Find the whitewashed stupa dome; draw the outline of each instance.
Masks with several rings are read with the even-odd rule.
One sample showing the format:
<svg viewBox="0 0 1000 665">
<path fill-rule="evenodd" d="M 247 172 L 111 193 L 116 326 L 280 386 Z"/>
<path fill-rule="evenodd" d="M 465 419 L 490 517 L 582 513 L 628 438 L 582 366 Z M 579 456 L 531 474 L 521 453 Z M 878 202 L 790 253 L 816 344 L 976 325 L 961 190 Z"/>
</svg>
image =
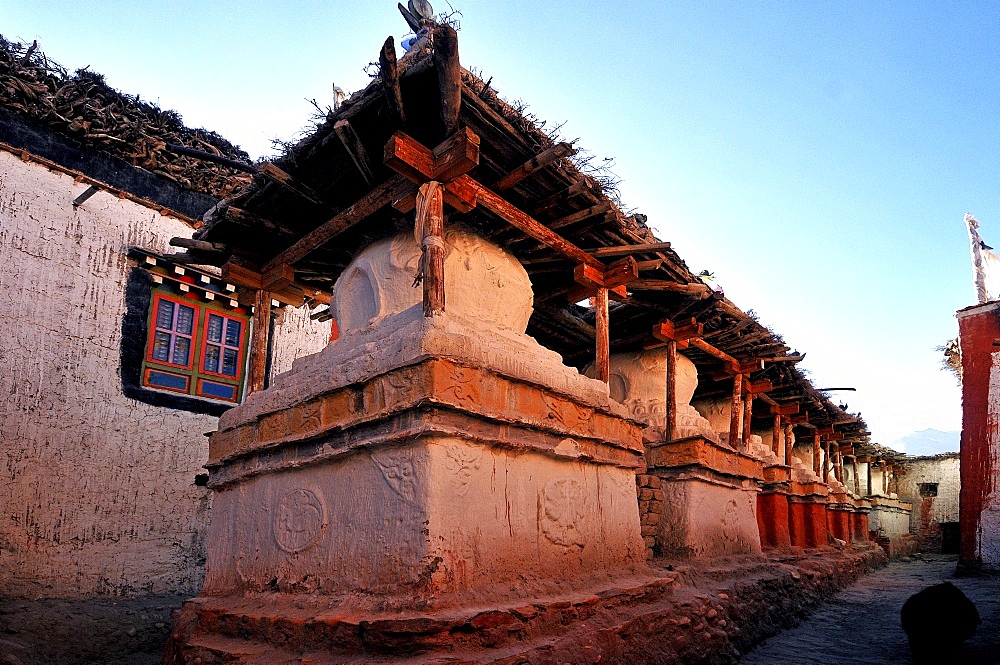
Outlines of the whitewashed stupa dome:
<svg viewBox="0 0 1000 665">
<path fill-rule="evenodd" d="M 523 334 L 533 309 L 533 294 L 528 274 L 517 260 L 497 246 L 460 227 L 452 227 L 445 230 L 445 312 Z M 359 253 L 345 269 L 334 286 L 333 311 L 342 334 L 349 334 L 368 329 L 387 317 L 422 304 L 422 285 L 414 283 L 420 264 L 421 251 L 411 232 L 402 234 L 376 242 Z"/>
</svg>

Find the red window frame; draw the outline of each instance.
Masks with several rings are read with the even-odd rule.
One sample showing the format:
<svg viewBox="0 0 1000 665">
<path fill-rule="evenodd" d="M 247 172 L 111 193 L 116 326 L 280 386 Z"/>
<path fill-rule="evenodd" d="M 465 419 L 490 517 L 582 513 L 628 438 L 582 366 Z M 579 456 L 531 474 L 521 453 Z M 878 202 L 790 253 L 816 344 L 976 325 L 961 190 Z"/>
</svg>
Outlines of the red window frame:
<svg viewBox="0 0 1000 665">
<path fill-rule="evenodd" d="M 196 354 L 197 341 L 196 334 L 201 308 L 196 304 L 158 292 L 154 292 L 147 344 L 146 360 L 152 363 L 189 370 L 193 369 L 193 365 Z M 155 338 L 157 331 L 167 333 L 172 337 L 168 350 L 168 356 L 171 360 L 163 361 L 153 357 Z M 172 320 L 174 328 L 170 329 L 160 329 L 157 324 L 160 302 L 164 300 L 172 302 L 175 308 Z M 192 322 L 192 331 L 189 336 L 176 331 L 176 324 L 180 306 L 191 308 L 194 312 Z M 177 336 L 189 339 L 190 343 L 188 357 L 188 363 L 184 365 L 172 362 L 173 353 Z"/>
<path fill-rule="evenodd" d="M 203 308 L 205 313 L 200 340 L 201 348 L 197 373 L 200 375 L 215 376 L 234 381 L 242 381 L 244 370 L 244 358 L 246 343 L 246 338 L 249 328 L 247 320 L 236 317 L 230 316 L 222 312 L 207 308 Z M 205 369 L 205 357 L 209 345 L 220 347 L 219 368 L 223 366 L 225 349 L 237 349 L 237 359 L 236 364 L 237 372 L 235 376 Z M 212 315 L 218 316 L 223 319 L 223 325 L 219 343 L 209 341 L 208 334 L 208 326 Z M 226 332 L 230 320 L 240 323 L 241 328 L 240 337 L 237 347 L 225 344 Z"/>
<path fill-rule="evenodd" d="M 148 332 L 140 385 L 148 389 L 186 395 L 198 399 L 204 399 L 227 403 L 239 403 L 245 391 L 246 357 L 250 333 L 250 317 L 241 309 L 230 311 L 201 302 L 186 293 L 187 298 L 170 292 L 153 288 L 148 317 Z M 172 335 L 167 354 L 171 361 L 177 336 L 191 340 L 187 366 L 153 358 L 154 346 L 157 332 Z M 218 368 L 222 369 L 226 349 L 235 349 L 237 353 L 235 376 L 205 369 L 205 358 L 209 344 L 220 348 Z M 151 383 L 148 376 L 151 371 L 184 376 L 188 382 L 185 390 Z M 235 395 L 233 399 L 203 394 L 202 380 L 233 387 Z M 190 336 L 176 330 L 180 306 L 193 309 L 192 330 Z M 162 301 L 169 301 L 174 307 L 170 329 L 156 327 L 159 311 Z M 209 342 L 208 329 L 212 314 L 223 320 L 220 342 Z M 226 345 L 226 333 L 231 320 L 241 325 L 238 346 Z"/>
</svg>

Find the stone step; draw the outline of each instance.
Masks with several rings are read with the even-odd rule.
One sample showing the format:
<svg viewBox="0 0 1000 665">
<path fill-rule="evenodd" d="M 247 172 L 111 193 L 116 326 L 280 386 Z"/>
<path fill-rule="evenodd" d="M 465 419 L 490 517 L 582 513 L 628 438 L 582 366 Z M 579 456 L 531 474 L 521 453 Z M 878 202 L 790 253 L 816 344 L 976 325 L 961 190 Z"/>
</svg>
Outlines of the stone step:
<svg viewBox="0 0 1000 665">
<path fill-rule="evenodd" d="M 516 606 L 409 615 L 347 615 L 340 607 L 338 611 L 296 608 L 292 604 L 296 599 L 261 598 L 257 603 L 246 599 L 206 598 L 184 604 L 180 624 L 189 635 L 177 643 L 215 645 L 214 639 L 238 640 L 232 644 L 252 651 L 252 644 L 268 644 L 293 654 L 323 653 L 325 658 L 367 653 L 371 656 L 402 657 L 445 649 L 457 651 L 507 648 L 520 643 L 557 636 L 571 623 L 578 621 L 598 621 L 624 608 L 653 604 L 669 596 L 676 585 L 676 575 L 668 574 L 663 577 L 633 579 L 629 585 L 622 585 L 590 595 L 579 594 L 537 602 L 527 601 Z M 243 662 L 238 659 L 218 662 Z"/>
</svg>

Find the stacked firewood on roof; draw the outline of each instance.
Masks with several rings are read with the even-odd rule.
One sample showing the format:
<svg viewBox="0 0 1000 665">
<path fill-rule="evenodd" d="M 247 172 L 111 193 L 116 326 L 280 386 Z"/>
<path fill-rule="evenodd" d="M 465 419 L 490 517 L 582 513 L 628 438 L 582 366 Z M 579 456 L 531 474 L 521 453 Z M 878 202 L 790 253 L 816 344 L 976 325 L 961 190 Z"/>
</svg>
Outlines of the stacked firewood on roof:
<svg viewBox="0 0 1000 665">
<path fill-rule="evenodd" d="M 250 183 L 251 175 L 233 167 L 178 154 L 167 149 L 169 145 L 178 145 L 245 163 L 251 162 L 247 154 L 214 132 L 185 127 L 179 114 L 122 93 L 108 86 L 103 77 L 84 68 L 72 74 L 38 50 L 36 42 L 29 45 L 8 41 L 0 34 L 0 106 L 45 125 L 89 148 L 106 153 L 164 177 L 183 187 L 221 199 Z"/>
</svg>

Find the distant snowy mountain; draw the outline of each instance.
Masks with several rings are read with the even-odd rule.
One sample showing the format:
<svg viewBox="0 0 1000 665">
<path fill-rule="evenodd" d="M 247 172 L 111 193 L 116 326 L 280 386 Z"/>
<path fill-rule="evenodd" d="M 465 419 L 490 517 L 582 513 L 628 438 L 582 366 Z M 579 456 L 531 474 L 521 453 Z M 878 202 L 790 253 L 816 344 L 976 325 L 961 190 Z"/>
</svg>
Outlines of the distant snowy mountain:
<svg viewBox="0 0 1000 665">
<path fill-rule="evenodd" d="M 901 451 L 911 456 L 925 456 L 948 452 L 958 452 L 960 443 L 960 432 L 947 432 L 929 428 L 924 430 L 906 435 L 889 444 L 893 448 Z"/>
</svg>

